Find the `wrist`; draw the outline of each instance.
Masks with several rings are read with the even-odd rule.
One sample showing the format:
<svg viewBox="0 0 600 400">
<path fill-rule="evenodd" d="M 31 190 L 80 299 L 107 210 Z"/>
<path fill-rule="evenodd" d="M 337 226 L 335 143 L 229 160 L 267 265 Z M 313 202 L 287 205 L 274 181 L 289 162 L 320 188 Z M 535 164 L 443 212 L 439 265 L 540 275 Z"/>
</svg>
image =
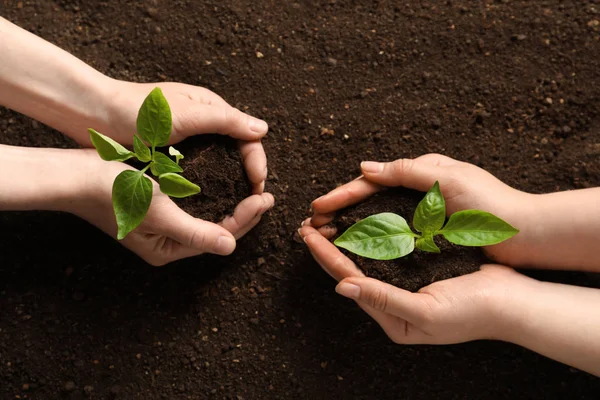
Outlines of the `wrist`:
<svg viewBox="0 0 600 400">
<path fill-rule="evenodd" d="M 496 321 L 493 331 L 489 338 L 515 344 L 521 344 L 520 342 L 526 329 L 528 323 L 532 320 L 532 304 L 539 290 L 540 282 L 534 279 L 525 276 L 511 269 L 509 280 L 503 283 L 503 289 L 500 295 L 496 297 L 489 312 L 492 321 Z"/>
<path fill-rule="evenodd" d="M 110 102 L 110 93 L 114 80 L 104 75 L 83 62 L 57 47 L 5 20 L 0 17 L 0 29 L 2 37 L 0 44 L 0 52 L 4 58 L 0 66 L 0 104 L 31 117 L 68 135 L 80 143 L 89 143 L 87 128 L 91 125 L 103 125 L 108 119 L 107 106 Z"/>
<path fill-rule="evenodd" d="M 117 81 L 104 75 L 97 71 L 89 69 L 73 80 L 76 88 L 65 95 L 61 95 L 62 99 L 55 111 L 57 115 L 50 117 L 60 120 L 55 123 L 47 123 L 73 139 L 82 146 L 91 147 L 91 142 L 87 128 L 93 128 L 101 132 L 109 129 L 112 109 L 112 99 Z"/>
<path fill-rule="evenodd" d="M 538 225 L 539 201 L 540 195 L 533 194 L 517 191 L 516 195 L 512 197 L 513 200 L 503 205 L 503 209 L 498 211 L 496 215 L 503 219 L 519 230 L 519 233 L 507 241 L 493 246 L 486 247 L 485 251 L 489 258 L 501 264 L 514 267 L 521 266 L 530 265 L 530 261 L 535 258 L 532 249 L 535 247 L 536 235 L 535 229 Z"/>
</svg>

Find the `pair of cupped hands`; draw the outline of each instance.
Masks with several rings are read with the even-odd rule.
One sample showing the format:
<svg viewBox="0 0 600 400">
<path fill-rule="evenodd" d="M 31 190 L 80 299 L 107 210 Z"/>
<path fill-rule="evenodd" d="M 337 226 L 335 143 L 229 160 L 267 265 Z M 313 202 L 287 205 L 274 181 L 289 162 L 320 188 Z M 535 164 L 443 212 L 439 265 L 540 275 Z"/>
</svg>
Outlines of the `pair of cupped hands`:
<svg viewBox="0 0 600 400">
<path fill-rule="evenodd" d="M 362 176 L 312 202 L 313 216 L 304 221 L 299 233 L 317 262 L 338 282 L 337 292 L 356 301 L 361 308 L 377 321 L 392 340 L 398 343 L 453 343 L 484 338 L 497 338 L 500 332 L 510 329 L 499 315 L 504 311 L 497 306 L 519 286 L 527 286 L 532 281 L 510 268 L 497 265 L 485 265 L 476 273 L 430 284 L 415 294 L 364 276 L 354 263 L 340 252 L 329 240 L 336 232 L 329 224 L 333 219 L 336 211 L 366 199 L 386 187 L 401 186 L 425 192 L 438 180 L 444 194 L 448 214 L 464 209 L 479 209 L 493 213 L 509 222 L 515 222 L 514 211 L 527 194 L 513 189 L 479 167 L 436 154 L 428 154 L 415 159 L 403 159 L 388 163 L 362 162 Z M 153 265 L 163 265 L 175 260 L 204 253 L 227 255 L 233 252 L 237 240 L 253 228 L 274 204 L 273 195 L 264 192 L 267 169 L 267 159 L 260 140 L 268 131 L 267 124 L 238 110 L 207 89 L 178 83 L 142 84 L 124 82 L 115 102 L 119 104 L 102 132 L 123 144 L 130 146 L 138 108 L 149 91 L 156 86 L 161 88 L 170 105 L 173 116 L 173 131 L 170 144 L 176 143 L 192 135 L 211 133 L 227 135 L 237 139 L 249 180 L 253 183 L 253 194 L 241 202 L 231 216 L 217 224 L 191 217 L 159 190 L 154 190 L 150 209 L 142 224 L 123 240 L 122 244 Z M 115 237 L 116 229 L 110 198 L 113 179 L 128 165 L 102 161 L 93 150 L 85 150 L 100 174 L 90 184 L 95 193 L 73 208 L 73 212 Z M 518 264 L 520 255 L 527 249 L 521 234 L 510 241 L 485 249 L 492 260 L 510 265 Z"/>
</svg>

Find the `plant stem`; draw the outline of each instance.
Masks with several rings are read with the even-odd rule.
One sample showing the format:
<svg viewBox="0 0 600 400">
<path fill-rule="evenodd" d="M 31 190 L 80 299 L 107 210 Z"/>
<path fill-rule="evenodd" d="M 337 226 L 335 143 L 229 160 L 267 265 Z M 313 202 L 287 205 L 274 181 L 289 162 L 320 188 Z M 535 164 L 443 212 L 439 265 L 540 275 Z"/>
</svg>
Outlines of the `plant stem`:
<svg viewBox="0 0 600 400">
<path fill-rule="evenodd" d="M 143 174 L 149 169 L 152 163 L 152 162 L 150 163 L 143 168 L 140 172 Z"/>
</svg>

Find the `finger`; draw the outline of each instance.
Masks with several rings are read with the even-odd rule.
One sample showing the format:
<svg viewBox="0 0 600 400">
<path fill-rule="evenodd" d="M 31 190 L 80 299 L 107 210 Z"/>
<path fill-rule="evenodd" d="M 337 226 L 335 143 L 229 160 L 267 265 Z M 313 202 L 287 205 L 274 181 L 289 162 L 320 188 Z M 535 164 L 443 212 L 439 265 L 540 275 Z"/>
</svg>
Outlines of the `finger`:
<svg viewBox="0 0 600 400">
<path fill-rule="evenodd" d="M 258 140 L 265 136 L 268 130 L 268 124 L 264 121 L 250 116 L 233 107 L 226 106 L 208 105 L 200 103 L 195 103 L 175 119 L 181 126 L 177 127 L 177 131 L 188 136 L 206 133 L 216 133 L 230 136 L 237 139 L 248 141 L 253 141 Z"/>
<path fill-rule="evenodd" d="M 344 208 L 361 201 L 371 196 L 381 190 L 381 186 L 368 180 L 363 178 L 359 178 L 335 189 L 327 194 L 315 200 L 312 204 L 313 211 L 317 214 L 328 214 Z"/>
<path fill-rule="evenodd" d="M 333 213 L 321 214 L 317 213 L 312 216 L 311 219 L 311 225 L 316 228 L 318 228 L 327 224 L 328 224 L 334 220 L 335 216 L 335 212 L 331 212 Z"/>
<path fill-rule="evenodd" d="M 431 313 L 435 311 L 437 306 L 434 299 L 430 295 L 423 293 L 413 293 L 396 287 L 372 278 L 359 277 L 342 280 L 336 288 L 336 292 L 343 296 L 366 304 L 375 310 L 401 318 L 417 326 L 420 326 L 431 317 Z"/>
<path fill-rule="evenodd" d="M 302 222 L 301 227 L 305 225 L 315 227 L 319 233 L 329 240 L 330 239 L 337 233 L 337 228 L 334 226 L 327 225 L 316 228 L 311 222 L 313 218 L 307 218 Z"/>
<path fill-rule="evenodd" d="M 326 225 L 318 228 L 318 232 L 326 238 L 326 239 L 331 240 L 337 233 L 337 227 L 333 226 Z"/>
<path fill-rule="evenodd" d="M 261 195 L 253 195 L 243 200 L 235 209 L 233 215 L 225 218 L 220 224 L 238 239 L 242 237 L 258 223 L 264 213 L 273 207 L 274 203 L 274 197 L 269 193 L 264 193 Z"/>
<path fill-rule="evenodd" d="M 209 253 L 221 255 L 229 255 L 235 250 L 236 244 L 234 236 L 225 228 L 216 224 L 193 217 L 188 214 L 173 204 L 173 208 L 168 213 L 168 218 L 163 219 L 160 225 L 160 233 L 172 239 L 181 244 L 181 254 L 173 254 L 174 258 L 182 258 L 205 253 Z"/>
<path fill-rule="evenodd" d="M 445 156 L 437 154 L 430 154 L 414 159 L 401 159 L 391 162 L 384 163 L 368 161 L 361 163 L 361 169 L 365 178 L 377 184 L 385 186 L 402 186 L 413 189 L 423 191 L 427 191 L 436 181 L 441 179 L 446 174 L 448 166 L 458 163 L 457 161 Z"/>
<path fill-rule="evenodd" d="M 344 255 L 330 242 L 314 228 L 308 224 L 300 228 L 299 232 L 314 258 L 326 272 L 338 281 L 347 277 L 360 277 L 364 275 L 349 258 Z"/>
<path fill-rule="evenodd" d="M 239 147 L 244 163 L 248 178 L 253 185 L 253 194 L 262 194 L 267 176 L 267 160 L 265 152 L 261 142 L 258 140 L 249 142 L 243 141 L 239 141 Z"/>
</svg>

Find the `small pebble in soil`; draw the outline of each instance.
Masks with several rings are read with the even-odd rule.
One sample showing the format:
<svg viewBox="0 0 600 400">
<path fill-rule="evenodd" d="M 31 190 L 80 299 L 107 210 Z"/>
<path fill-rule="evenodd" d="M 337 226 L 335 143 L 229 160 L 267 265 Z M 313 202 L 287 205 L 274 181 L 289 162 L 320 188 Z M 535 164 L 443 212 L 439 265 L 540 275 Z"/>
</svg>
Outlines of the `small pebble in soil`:
<svg viewBox="0 0 600 400">
<path fill-rule="evenodd" d="M 64 391 L 69 392 L 73 391 L 74 390 L 76 386 L 74 382 L 73 381 L 69 381 L 64 384 Z"/>
</svg>

